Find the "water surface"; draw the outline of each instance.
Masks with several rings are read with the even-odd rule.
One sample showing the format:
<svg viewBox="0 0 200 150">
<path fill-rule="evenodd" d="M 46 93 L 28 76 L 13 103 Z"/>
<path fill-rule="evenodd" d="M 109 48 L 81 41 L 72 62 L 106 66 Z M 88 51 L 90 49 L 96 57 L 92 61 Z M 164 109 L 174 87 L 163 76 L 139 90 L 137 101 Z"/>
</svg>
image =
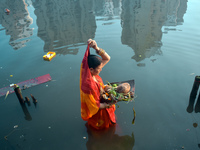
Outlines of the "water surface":
<svg viewBox="0 0 200 150">
<path fill-rule="evenodd" d="M 99 149 L 103 146 L 107 149 L 126 149 L 144 150 L 165 149 L 169 150 L 176 149 L 199 149 L 200 139 L 199 112 L 188 113 L 186 109 L 189 102 L 189 97 L 193 84 L 195 76 L 200 74 L 200 50 L 199 8 L 200 2 L 196 0 L 124 0 L 51 0 L 1 0 L 0 5 L 1 10 L 0 19 L 0 88 L 6 87 L 11 83 L 17 83 L 49 73 L 52 77 L 52 81 L 32 87 L 22 91 L 23 97 L 33 94 L 38 101 L 37 107 L 31 102 L 31 106 L 21 107 L 15 94 L 9 94 L 7 98 L 0 96 L 0 115 L 1 119 L 0 128 L 0 149 L 14 149 L 79 149 L 88 150 Z M 100 75 L 104 82 L 124 81 L 134 79 L 136 84 L 136 97 L 134 102 L 128 103 L 120 103 L 116 111 L 117 121 L 116 127 L 104 132 L 93 132 L 85 126 L 86 122 L 81 119 L 80 114 L 79 79 L 80 66 L 86 47 L 86 43 L 89 38 L 95 39 L 100 47 L 104 49 L 111 56 L 111 60 L 103 69 Z M 58 55 L 50 62 L 44 61 L 42 57 L 49 51 L 54 51 Z M 132 124 L 134 106 L 136 113 L 135 125 Z M 3 12 L 6 7 L 11 11 L 9 15 Z M 91 48 L 91 53 L 95 52 Z M 195 122 L 198 126 L 194 127 Z M 7 136 L 7 140 L 3 137 Z"/>
</svg>

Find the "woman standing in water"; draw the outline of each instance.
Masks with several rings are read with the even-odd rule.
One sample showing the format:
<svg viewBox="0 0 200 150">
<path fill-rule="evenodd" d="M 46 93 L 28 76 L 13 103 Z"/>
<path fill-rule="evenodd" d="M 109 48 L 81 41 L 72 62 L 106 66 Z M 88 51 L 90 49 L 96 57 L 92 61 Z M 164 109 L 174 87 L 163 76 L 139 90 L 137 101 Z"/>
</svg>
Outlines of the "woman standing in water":
<svg viewBox="0 0 200 150">
<path fill-rule="evenodd" d="M 115 114 L 115 102 L 107 104 L 108 103 L 101 103 L 100 100 L 101 92 L 104 87 L 103 81 L 99 75 L 99 74 L 102 70 L 102 69 L 110 60 L 110 56 L 102 49 L 98 47 L 96 42 L 94 40 L 90 39 L 88 41 L 88 46 L 85 53 L 84 57 L 82 61 L 80 75 L 80 87 L 81 109 L 81 116 L 83 120 L 88 121 L 88 125 L 96 129 L 103 129 L 108 128 L 116 123 Z M 90 47 L 97 51 L 95 52 L 100 56 L 94 55 L 90 55 Z"/>
</svg>

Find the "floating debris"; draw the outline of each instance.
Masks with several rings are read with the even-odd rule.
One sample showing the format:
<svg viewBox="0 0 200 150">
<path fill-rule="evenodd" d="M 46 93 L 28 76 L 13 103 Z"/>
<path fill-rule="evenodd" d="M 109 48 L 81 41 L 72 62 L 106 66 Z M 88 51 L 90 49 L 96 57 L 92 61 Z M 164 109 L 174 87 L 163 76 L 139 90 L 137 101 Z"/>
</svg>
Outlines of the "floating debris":
<svg viewBox="0 0 200 150">
<path fill-rule="evenodd" d="M 50 81 L 51 81 L 51 76 L 49 74 L 45 74 L 47 75 L 40 76 L 36 78 L 30 79 L 16 84 L 22 89 L 25 88 L 29 88 L 37 85 L 40 84 Z M 12 84 L 12 82 L 8 79 L 6 79 L 10 84 L 11 85 L 6 87 L 0 88 L 0 97 L 6 95 L 6 92 L 9 91 L 9 94 L 13 93 L 14 91 L 11 86 L 14 86 L 14 84 Z M 22 86 L 27 85 L 24 87 Z M 14 75 L 9 75 L 12 76 Z"/>
<path fill-rule="evenodd" d="M 83 139 L 86 139 L 86 137 L 83 137 Z"/>
<path fill-rule="evenodd" d="M 197 123 L 193 123 L 193 127 L 197 128 L 196 127 L 199 125 Z"/>
<path fill-rule="evenodd" d="M 10 13 L 10 10 L 6 8 L 5 10 L 4 10 L 7 15 Z"/>
<path fill-rule="evenodd" d="M 6 136 L 4 136 L 4 138 L 5 140 L 8 140 L 8 136 L 10 136 L 11 134 L 16 131 L 16 128 L 13 129 L 9 134 L 7 134 Z M 14 126 L 15 127 L 15 126 Z"/>
<path fill-rule="evenodd" d="M 133 107 L 134 119 L 133 117 L 132 124 L 134 124 L 135 123 L 136 113 L 134 109 L 134 107 Z"/>
<path fill-rule="evenodd" d="M 11 86 L 9 87 L 14 87 L 14 83 L 13 83 L 9 85 Z"/>
<path fill-rule="evenodd" d="M 152 62 L 156 61 L 156 59 L 151 59 Z"/>
<path fill-rule="evenodd" d="M 190 75 L 194 75 L 196 73 L 190 73 L 192 74 L 188 74 Z"/>
<path fill-rule="evenodd" d="M 10 77 L 13 77 L 13 75 L 10 75 Z"/>
<path fill-rule="evenodd" d="M 56 52 L 48 52 L 47 54 L 43 56 L 43 59 L 49 61 L 50 61 L 56 56 Z"/>
<path fill-rule="evenodd" d="M 24 90 L 28 88 L 28 86 L 27 85 L 23 85 L 22 89 Z"/>
<path fill-rule="evenodd" d="M 9 92 L 8 90 L 4 99 L 4 101 L 7 97 L 9 93 Z"/>
<path fill-rule="evenodd" d="M 141 67 L 145 67 L 145 63 L 138 63 L 137 66 Z"/>
<path fill-rule="evenodd" d="M 108 23 L 104 23 L 101 25 L 110 25 L 114 24 L 114 22 L 110 22 Z"/>
<path fill-rule="evenodd" d="M 15 125 L 14 128 L 18 128 L 18 125 Z"/>
</svg>

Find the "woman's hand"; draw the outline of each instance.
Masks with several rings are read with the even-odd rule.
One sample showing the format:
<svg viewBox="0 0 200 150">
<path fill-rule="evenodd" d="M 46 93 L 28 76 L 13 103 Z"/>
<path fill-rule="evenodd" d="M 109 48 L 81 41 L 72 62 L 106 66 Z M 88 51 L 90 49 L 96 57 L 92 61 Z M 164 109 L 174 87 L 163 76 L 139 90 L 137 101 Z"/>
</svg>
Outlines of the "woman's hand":
<svg viewBox="0 0 200 150">
<path fill-rule="evenodd" d="M 90 46 L 91 47 L 95 49 L 97 52 L 99 50 L 99 46 L 98 48 L 96 41 L 91 39 L 90 38 L 87 42 Z"/>
<path fill-rule="evenodd" d="M 106 51 L 98 47 L 96 41 L 91 39 L 90 39 L 86 42 L 90 45 L 89 46 L 95 49 L 97 54 L 101 56 L 102 58 L 102 67 L 104 67 L 110 60 L 110 56 L 105 52 Z"/>
<path fill-rule="evenodd" d="M 111 106 L 117 103 L 117 101 L 115 100 L 111 103 L 100 103 L 100 109 L 103 109 L 113 107 Z"/>
</svg>

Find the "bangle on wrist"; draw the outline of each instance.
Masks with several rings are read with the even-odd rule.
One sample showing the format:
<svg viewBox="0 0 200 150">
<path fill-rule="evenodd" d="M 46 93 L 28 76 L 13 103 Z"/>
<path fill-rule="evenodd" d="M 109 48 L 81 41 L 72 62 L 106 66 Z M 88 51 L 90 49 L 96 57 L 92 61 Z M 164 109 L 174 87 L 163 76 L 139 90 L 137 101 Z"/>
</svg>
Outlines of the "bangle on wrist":
<svg viewBox="0 0 200 150">
<path fill-rule="evenodd" d="M 99 55 L 103 55 L 105 52 L 106 51 L 101 48 L 97 48 L 99 49 L 95 52 Z"/>
</svg>

